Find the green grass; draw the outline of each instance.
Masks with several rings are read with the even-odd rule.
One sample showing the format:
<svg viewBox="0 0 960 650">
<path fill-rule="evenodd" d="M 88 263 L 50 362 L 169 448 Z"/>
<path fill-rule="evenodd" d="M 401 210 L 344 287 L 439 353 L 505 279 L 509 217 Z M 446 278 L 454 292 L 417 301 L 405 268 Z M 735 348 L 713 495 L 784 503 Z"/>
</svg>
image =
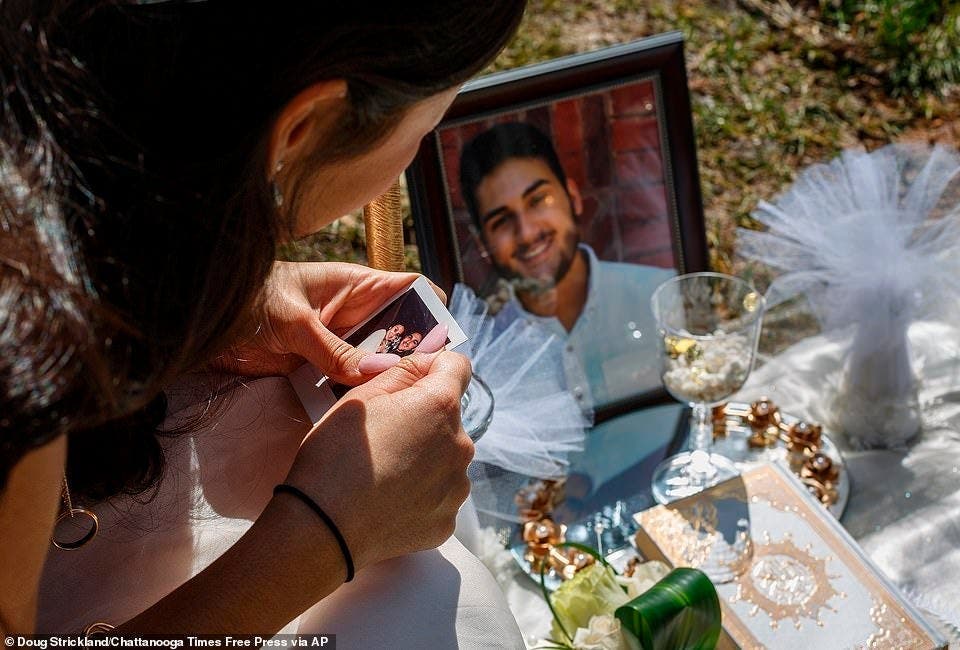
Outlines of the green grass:
<svg viewBox="0 0 960 650">
<path fill-rule="evenodd" d="M 844 37 L 837 15 L 824 17 L 813 9 L 800 13 L 805 22 L 795 32 L 775 26 L 764 14 L 751 12 L 734 0 L 707 2 L 616 0 L 596 0 L 578 4 L 579 21 L 571 21 L 571 3 L 533 1 L 521 31 L 522 63 L 545 59 L 530 55 L 529 35 L 560 34 L 547 39 L 549 52 L 570 53 L 679 28 L 685 35 L 688 69 L 712 263 L 719 270 L 743 272 L 743 262 L 735 257 L 735 227 L 752 224 L 749 214 L 760 198 L 771 198 L 784 189 L 804 166 L 834 157 L 843 147 L 858 146 L 873 148 L 902 137 L 928 137 L 931 125 L 948 123 L 957 113 L 957 98 L 949 82 L 933 87 L 911 87 L 909 94 L 881 72 L 893 70 L 874 48 L 863 46 L 854 61 L 845 59 L 830 42 L 818 46 L 802 32 L 811 25 Z M 861 37 L 866 44 L 870 25 L 863 23 Z M 518 61 L 510 46 L 504 60 Z M 928 67 L 940 64 L 936 60 L 928 60 Z"/>
<path fill-rule="evenodd" d="M 960 3 L 955 1 L 929 0 L 821 0 L 821 13 L 825 21 L 853 35 L 869 52 L 869 56 L 885 68 L 888 86 L 894 94 L 905 93 L 916 94 L 932 90 L 943 94 L 950 85 L 960 81 Z"/>
<path fill-rule="evenodd" d="M 871 149 L 901 138 L 954 141 L 960 136 L 960 96 L 957 92 L 959 4 L 926 0 L 832 0 L 791 2 L 798 23 L 790 28 L 778 27 L 768 13 L 780 4 L 768 1 L 758 11 L 743 0 L 588 0 L 584 1 L 532 0 L 518 34 L 489 70 L 502 70 L 676 29 L 685 33 L 688 71 L 712 265 L 719 270 L 742 273 L 747 270 L 735 251 L 735 228 L 752 224 L 749 214 L 759 199 L 771 199 L 786 188 L 805 165 L 830 159 L 845 147 L 862 146 Z M 362 226 L 356 216 L 295 247 L 300 258 L 362 260 Z M 911 5 L 914 17 L 901 26 L 884 7 Z M 903 58 L 903 65 L 892 64 L 893 51 Z M 415 269 L 415 248 L 407 255 Z M 929 13 L 933 4 L 941 13 Z"/>
</svg>

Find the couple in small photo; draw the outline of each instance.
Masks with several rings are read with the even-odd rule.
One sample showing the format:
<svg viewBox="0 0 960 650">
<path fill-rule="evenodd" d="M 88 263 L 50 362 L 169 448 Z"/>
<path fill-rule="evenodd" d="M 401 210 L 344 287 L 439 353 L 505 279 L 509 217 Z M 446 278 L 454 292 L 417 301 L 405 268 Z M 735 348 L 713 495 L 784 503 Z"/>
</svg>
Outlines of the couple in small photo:
<svg viewBox="0 0 960 650">
<path fill-rule="evenodd" d="M 417 348 L 423 337 L 423 333 L 418 331 L 407 331 L 408 328 L 402 323 L 395 323 L 386 330 L 376 350 L 377 353 L 392 353 L 402 357 L 410 354 Z"/>
</svg>

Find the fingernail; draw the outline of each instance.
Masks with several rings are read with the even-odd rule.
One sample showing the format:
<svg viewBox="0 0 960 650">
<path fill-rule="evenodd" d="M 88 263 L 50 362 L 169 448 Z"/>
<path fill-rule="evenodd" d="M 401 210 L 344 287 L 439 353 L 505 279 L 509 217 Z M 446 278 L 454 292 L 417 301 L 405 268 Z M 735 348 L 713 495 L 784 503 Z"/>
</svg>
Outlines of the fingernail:
<svg viewBox="0 0 960 650">
<path fill-rule="evenodd" d="M 431 353 L 440 350 L 446 343 L 448 331 L 448 327 L 445 323 L 440 323 L 433 328 L 422 340 L 415 350 L 416 352 L 425 353 Z"/>
<path fill-rule="evenodd" d="M 364 356 L 358 363 L 358 369 L 361 374 L 372 374 L 381 372 L 397 364 L 401 359 L 398 355 L 390 353 L 375 353 Z"/>
</svg>

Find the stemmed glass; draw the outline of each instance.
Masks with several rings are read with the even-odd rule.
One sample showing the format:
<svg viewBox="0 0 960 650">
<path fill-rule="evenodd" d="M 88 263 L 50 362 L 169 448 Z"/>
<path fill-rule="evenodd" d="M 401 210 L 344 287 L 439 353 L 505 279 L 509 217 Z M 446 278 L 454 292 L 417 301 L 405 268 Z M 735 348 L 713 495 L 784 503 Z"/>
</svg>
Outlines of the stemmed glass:
<svg viewBox="0 0 960 650">
<path fill-rule="evenodd" d="M 741 388 L 752 369 L 759 337 L 765 301 L 763 297 L 750 283 L 735 277 L 718 273 L 702 272 L 678 276 L 665 282 L 656 289 L 651 298 L 652 309 L 658 326 L 662 377 L 665 388 L 673 397 L 692 406 L 691 428 L 693 442 L 692 449 L 666 459 L 655 469 L 652 486 L 653 497 L 661 504 L 697 493 L 709 486 L 740 474 L 731 460 L 709 451 L 713 441 L 712 406 L 722 402 Z"/>
<path fill-rule="evenodd" d="M 464 429 L 473 442 L 477 442 L 484 434 L 493 418 L 494 404 L 494 397 L 492 391 L 484 381 L 477 374 L 472 374 L 467 389 L 461 399 L 461 416 Z"/>
<path fill-rule="evenodd" d="M 478 375 L 472 374 L 466 390 L 461 399 L 461 419 L 465 432 L 475 444 L 486 432 L 493 418 L 495 400 L 492 390 Z M 457 516 L 455 534 L 463 544 L 477 553 L 481 548 L 481 528 L 478 513 L 471 494 L 461 506 Z"/>
</svg>

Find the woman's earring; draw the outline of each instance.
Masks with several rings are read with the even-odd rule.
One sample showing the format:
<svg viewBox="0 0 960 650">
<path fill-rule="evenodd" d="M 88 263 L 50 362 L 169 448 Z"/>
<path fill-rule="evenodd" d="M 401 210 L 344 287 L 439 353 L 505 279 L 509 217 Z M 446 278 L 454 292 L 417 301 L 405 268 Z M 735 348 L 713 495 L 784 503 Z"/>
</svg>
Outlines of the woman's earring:
<svg viewBox="0 0 960 650">
<path fill-rule="evenodd" d="M 54 536 L 50 539 L 56 548 L 64 550 L 77 550 L 92 540 L 98 532 L 99 522 L 95 513 L 82 507 L 75 507 L 72 500 L 65 471 L 63 475 L 61 497 L 64 507 L 61 513 L 56 520 L 54 528 Z M 74 526 L 78 525 L 76 521 L 78 515 L 88 518 L 90 527 L 83 535 L 72 541 L 60 541 L 56 539 L 57 529 L 61 523 L 69 519 Z"/>
<path fill-rule="evenodd" d="M 281 208 L 284 201 L 283 195 L 277 181 L 277 177 L 282 170 L 285 163 L 281 160 L 276 163 L 275 172 L 272 180 L 271 181 L 271 186 L 274 203 L 277 208 Z"/>
</svg>

